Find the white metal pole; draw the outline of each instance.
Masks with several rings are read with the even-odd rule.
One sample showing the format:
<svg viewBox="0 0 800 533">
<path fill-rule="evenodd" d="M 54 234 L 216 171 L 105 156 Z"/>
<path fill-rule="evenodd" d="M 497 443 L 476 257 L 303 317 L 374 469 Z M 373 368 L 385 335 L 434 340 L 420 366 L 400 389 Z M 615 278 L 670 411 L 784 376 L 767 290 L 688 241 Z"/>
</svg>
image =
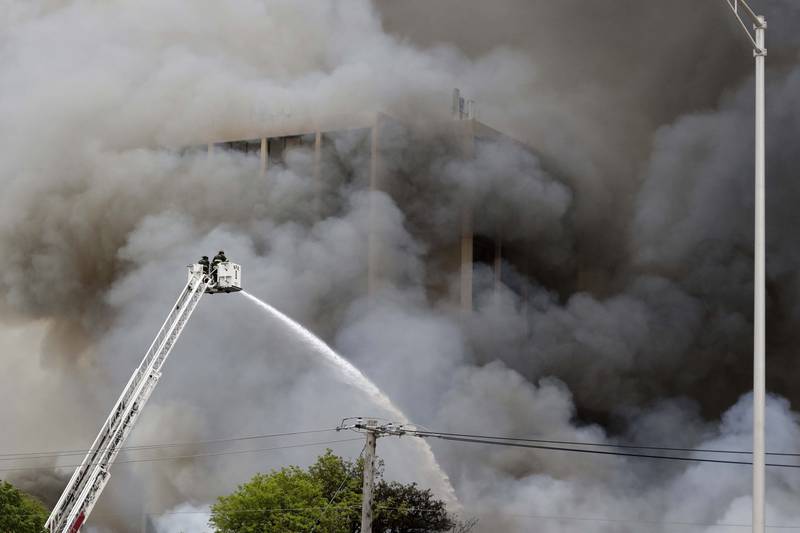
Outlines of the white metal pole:
<svg viewBox="0 0 800 533">
<path fill-rule="evenodd" d="M 363 485 L 362 498 L 362 506 L 361 533 L 372 533 L 373 505 L 374 469 L 376 446 L 376 432 L 373 430 L 367 430 L 366 435 L 366 443 L 364 455 Z"/>
<path fill-rule="evenodd" d="M 754 271 L 754 336 L 753 405 L 753 506 L 752 529 L 753 533 L 765 533 L 765 328 L 765 69 L 765 35 L 766 22 L 764 17 L 759 17 L 755 27 L 756 44 L 755 57 L 755 216 Z"/>
</svg>

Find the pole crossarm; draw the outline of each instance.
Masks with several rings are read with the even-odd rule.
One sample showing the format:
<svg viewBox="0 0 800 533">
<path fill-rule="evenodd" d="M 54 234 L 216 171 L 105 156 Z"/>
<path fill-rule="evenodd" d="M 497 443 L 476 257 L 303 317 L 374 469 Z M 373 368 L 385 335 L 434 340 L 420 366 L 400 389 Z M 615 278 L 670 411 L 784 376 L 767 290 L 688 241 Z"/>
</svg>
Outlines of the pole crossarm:
<svg viewBox="0 0 800 533">
<path fill-rule="evenodd" d="M 409 424 L 400 424 L 385 420 L 373 417 L 349 417 L 342 420 L 342 422 L 337 426 L 336 431 L 349 430 L 362 433 L 373 433 L 378 437 L 387 435 L 396 436 L 400 436 L 417 431 L 417 427 Z"/>
<path fill-rule="evenodd" d="M 767 51 L 765 47 L 759 45 L 753 32 L 748 27 L 745 21 L 742 17 L 742 12 L 752 22 L 754 30 L 762 29 L 766 29 L 767 25 L 765 17 L 757 15 L 750 7 L 745 0 L 724 0 L 734 14 L 754 50 L 754 55 L 767 56 Z"/>
</svg>

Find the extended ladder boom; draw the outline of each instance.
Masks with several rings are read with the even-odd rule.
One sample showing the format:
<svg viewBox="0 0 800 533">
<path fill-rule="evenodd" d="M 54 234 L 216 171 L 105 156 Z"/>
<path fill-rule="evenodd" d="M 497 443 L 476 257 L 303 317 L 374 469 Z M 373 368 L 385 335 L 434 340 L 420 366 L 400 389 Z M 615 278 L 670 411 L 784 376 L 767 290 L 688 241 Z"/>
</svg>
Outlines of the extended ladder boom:
<svg viewBox="0 0 800 533">
<path fill-rule="evenodd" d="M 211 283 L 210 277 L 201 270 L 191 272 L 188 281 L 140 364 L 134 372 L 81 464 L 76 470 L 46 523 L 47 533 L 77 533 L 87 518 L 110 477 L 110 468 L 152 392 L 160 377 L 163 364 L 203 295 Z"/>
</svg>

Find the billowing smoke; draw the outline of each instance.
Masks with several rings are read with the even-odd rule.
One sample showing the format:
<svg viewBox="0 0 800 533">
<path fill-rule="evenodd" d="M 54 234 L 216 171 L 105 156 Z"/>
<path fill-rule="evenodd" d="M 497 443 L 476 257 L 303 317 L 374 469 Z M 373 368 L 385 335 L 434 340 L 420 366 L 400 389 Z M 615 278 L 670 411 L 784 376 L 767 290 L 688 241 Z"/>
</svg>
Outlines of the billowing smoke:
<svg viewBox="0 0 800 533">
<path fill-rule="evenodd" d="M 0 210 L 0 339 L 4 368 L 0 384 L 0 450 L 11 451 L 75 450 L 87 446 L 173 301 L 187 262 L 222 248 L 244 268 L 247 290 L 313 328 L 364 371 L 416 422 L 435 429 L 595 442 L 618 442 L 745 450 L 749 448 L 752 262 L 752 97 L 748 52 L 722 4 L 616 2 L 600 7 L 577 1 L 422 2 L 283 0 L 98 2 L 6 0 L 0 22 Z M 747 466 L 673 463 L 432 442 L 467 512 L 480 518 L 478 530 L 525 531 L 738 531 L 749 519 L 749 471 Z M 330 428 L 347 415 L 382 414 L 240 296 L 204 299 L 177 347 L 132 439 L 135 443 L 203 441 L 226 436 Z M 799 8 L 787 0 L 763 6 L 770 21 L 768 111 L 768 386 L 768 449 L 794 452 L 799 433 L 794 355 L 800 306 L 799 249 L 795 243 L 800 157 L 792 142 L 800 133 Z M 353 458 L 362 447 L 358 441 L 324 444 L 350 435 L 325 433 L 261 441 L 248 453 L 144 462 L 136 460 L 242 450 L 234 443 L 126 453 L 91 520 L 106 531 L 139 530 L 144 513 L 160 531 L 196 530 L 206 519 L 207 504 L 260 470 L 311 461 L 326 446 Z M 376 111 L 406 118 L 429 137 L 428 152 L 416 153 L 405 133 L 391 138 L 399 156 L 384 163 L 416 178 L 406 197 L 366 190 L 363 175 L 342 176 L 321 193 L 312 152 L 297 148 L 261 177 L 257 157 L 203 149 L 206 142 L 256 136 L 264 124 L 300 123 L 325 115 L 349 116 Z M 476 268 L 473 314 L 428 295 L 431 284 L 453 293 L 458 275 L 430 260 L 431 249 L 457 238 L 464 209 L 476 213 L 475 230 L 526 250 L 536 268 L 506 264 L 500 285 L 489 269 Z M 480 143 L 472 159 L 458 158 L 436 141 L 455 86 L 479 102 L 479 118 L 535 146 L 538 157 L 512 143 Z M 792 469 L 772 469 L 768 477 L 769 522 L 798 525 L 798 478 Z M 35 462 L 38 470 L 0 470 L 0 474 L 53 503 L 67 475 L 49 459 Z M 407 481 L 427 479 L 403 440 L 380 441 L 388 476 Z M 327 148 L 321 163 L 330 177 L 344 161 L 357 170 L 362 163 L 358 137 L 343 135 Z M 384 279 L 379 291 L 366 294 L 369 235 L 380 240 Z M 62 456 L 60 464 L 75 464 L 80 456 Z"/>
</svg>

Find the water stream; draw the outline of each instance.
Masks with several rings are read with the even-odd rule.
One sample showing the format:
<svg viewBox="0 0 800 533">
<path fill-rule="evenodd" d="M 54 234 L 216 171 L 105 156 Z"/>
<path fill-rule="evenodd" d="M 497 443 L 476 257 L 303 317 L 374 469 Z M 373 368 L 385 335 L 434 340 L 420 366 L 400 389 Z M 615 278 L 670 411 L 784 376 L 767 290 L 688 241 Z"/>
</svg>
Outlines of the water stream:
<svg viewBox="0 0 800 533">
<path fill-rule="evenodd" d="M 242 290 L 242 294 L 274 318 L 278 320 L 294 333 L 313 353 L 321 357 L 326 364 L 335 371 L 337 376 L 345 383 L 358 389 L 368 395 L 373 402 L 386 411 L 394 418 L 393 422 L 401 424 L 409 424 L 409 420 L 404 414 L 376 385 L 351 363 L 336 352 L 322 340 L 300 324 L 270 305 Z M 419 453 L 429 471 L 435 472 L 439 483 L 439 487 L 431 487 L 435 492 L 446 499 L 448 504 L 459 505 L 454 490 L 447 475 L 438 464 L 429 445 L 425 440 L 417 438 L 407 439 Z"/>
</svg>

